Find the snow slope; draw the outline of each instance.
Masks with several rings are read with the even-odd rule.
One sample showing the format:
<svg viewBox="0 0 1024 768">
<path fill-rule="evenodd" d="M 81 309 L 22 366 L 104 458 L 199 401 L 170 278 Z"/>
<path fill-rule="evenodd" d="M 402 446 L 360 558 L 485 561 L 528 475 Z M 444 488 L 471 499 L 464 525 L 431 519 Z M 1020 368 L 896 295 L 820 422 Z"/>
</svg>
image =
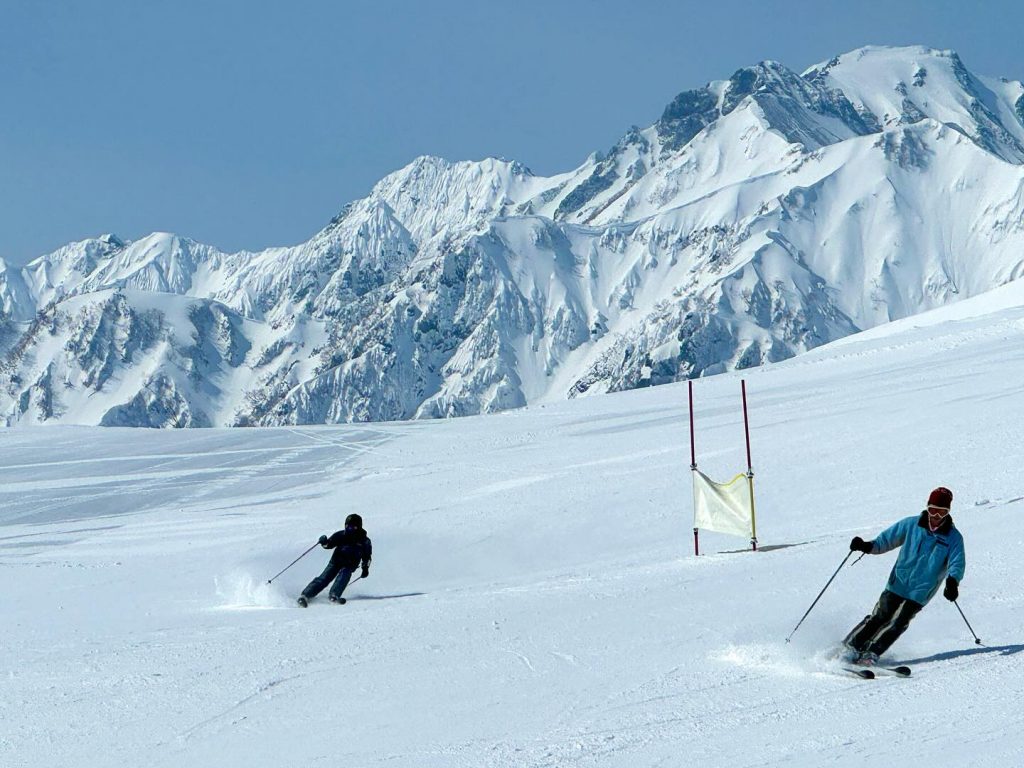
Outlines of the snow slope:
<svg viewBox="0 0 1024 768">
<path fill-rule="evenodd" d="M 704 534 L 708 556 L 692 557 L 685 385 L 672 385 L 458 420 L 337 427 L 166 431 L 59 427 L 0 431 L 0 612 L 0 764 L 7 766 L 368 766 L 463 767 L 707 765 L 720 766 L 1019 765 L 1024 746 L 1018 702 L 1024 694 L 1024 650 L 1020 512 L 1024 358 L 1024 290 L 1011 283 L 990 304 L 986 295 L 746 373 L 762 552 L 752 554 L 739 539 Z M 831 673 L 827 653 L 878 597 L 894 555 L 868 558 L 844 570 L 789 645 L 783 641 L 846 553 L 851 535 L 872 536 L 899 517 L 916 513 L 938 483 L 954 489 L 954 516 L 966 539 L 968 567 L 959 602 L 986 645 L 976 647 L 955 609 L 938 596 L 893 649 L 893 658 L 915 667 L 911 680 L 860 681 Z M 268 587 L 264 582 L 352 511 L 362 512 L 376 549 L 371 577 L 350 587 L 348 605 L 295 608 L 292 599 L 326 560 L 317 550 Z M 695 383 L 698 461 L 703 470 L 723 480 L 744 467 L 737 373 Z"/>
</svg>

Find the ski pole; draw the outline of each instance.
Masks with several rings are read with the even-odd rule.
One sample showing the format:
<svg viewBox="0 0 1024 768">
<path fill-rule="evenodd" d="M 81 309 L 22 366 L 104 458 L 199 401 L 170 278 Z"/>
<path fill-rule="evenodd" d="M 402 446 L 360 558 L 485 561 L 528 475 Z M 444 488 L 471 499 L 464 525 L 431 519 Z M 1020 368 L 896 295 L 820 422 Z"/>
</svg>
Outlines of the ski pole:
<svg viewBox="0 0 1024 768">
<path fill-rule="evenodd" d="M 953 601 L 953 603 L 956 607 L 964 621 L 967 625 L 977 645 L 983 645 L 980 639 L 976 634 L 970 624 L 959 605 L 957 601 Z"/>
<path fill-rule="evenodd" d="M 281 571 L 273 577 L 266 582 L 269 584 L 290 568 L 311 551 L 317 546 L 319 545 L 319 541 L 315 543 L 287 566 Z"/>
<path fill-rule="evenodd" d="M 786 639 L 786 642 L 789 643 L 792 637 L 817 603 L 853 553 L 852 549 L 846 556 L 829 580 L 800 620 Z"/>
</svg>

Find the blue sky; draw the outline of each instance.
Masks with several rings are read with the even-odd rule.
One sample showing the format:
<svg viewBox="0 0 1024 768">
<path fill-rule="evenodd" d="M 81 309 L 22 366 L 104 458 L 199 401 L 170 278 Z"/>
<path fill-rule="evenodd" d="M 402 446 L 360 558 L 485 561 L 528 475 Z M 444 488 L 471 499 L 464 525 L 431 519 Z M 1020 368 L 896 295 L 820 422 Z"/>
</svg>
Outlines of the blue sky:
<svg viewBox="0 0 1024 768">
<path fill-rule="evenodd" d="M 19 264 L 74 240 L 110 231 L 130 239 L 158 230 L 174 231 L 230 251 L 302 242 L 323 226 L 347 201 L 364 196 L 378 179 L 424 153 L 460 160 L 499 155 L 521 161 L 539 173 L 555 173 L 578 165 L 590 151 L 610 147 L 630 125 L 650 125 L 675 94 L 769 57 L 797 70 L 864 44 L 918 44 L 955 49 L 975 73 L 1024 80 L 1024 4 L 1017 2 L 808 2 L 793 0 L 687 2 L 575 0 L 541 2 L 301 0 L 289 3 L 254 0 L 0 0 L 0 257 Z"/>
</svg>

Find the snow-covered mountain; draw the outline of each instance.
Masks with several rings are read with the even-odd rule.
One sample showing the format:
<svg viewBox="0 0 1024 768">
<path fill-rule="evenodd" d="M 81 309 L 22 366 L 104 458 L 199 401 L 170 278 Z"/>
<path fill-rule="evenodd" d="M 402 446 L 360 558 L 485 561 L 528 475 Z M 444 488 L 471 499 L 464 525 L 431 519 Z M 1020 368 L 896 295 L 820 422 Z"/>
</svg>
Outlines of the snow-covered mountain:
<svg viewBox="0 0 1024 768">
<path fill-rule="evenodd" d="M 301 246 L 231 254 L 168 233 L 127 243 L 111 235 L 66 246 L 19 269 L 1 265 L 0 410 L 9 424 L 46 422 L 160 426 L 299 424 L 437 417 L 494 411 L 535 402 L 638 387 L 781 360 L 852 333 L 991 290 L 1024 273 L 1024 85 L 974 76 L 953 51 L 869 46 L 798 73 L 769 61 L 675 97 L 652 127 L 631 129 L 607 154 L 593 154 L 577 169 L 555 177 L 538 177 L 518 163 L 495 159 L 454 163 L 425 156 L 379 182 L 367 197 L 350 204 L 322 231 Z"/>
</svg>

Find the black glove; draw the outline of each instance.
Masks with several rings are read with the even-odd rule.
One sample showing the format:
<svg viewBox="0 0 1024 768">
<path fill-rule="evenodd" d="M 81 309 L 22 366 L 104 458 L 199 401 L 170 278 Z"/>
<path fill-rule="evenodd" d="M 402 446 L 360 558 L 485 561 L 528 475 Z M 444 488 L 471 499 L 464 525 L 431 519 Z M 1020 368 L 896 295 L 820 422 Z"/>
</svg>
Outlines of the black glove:
<svg viewBox="0 0 1024 768">
<path fill-rule="evenodd" d="M 873 547 L 873 541 L 864 541 L 861 537 L 857 536 L 852 539 L 850 543 L 850 550 L 862 552 L 866 554 L 871 554 Z"/>
<path fill-rule="evenodd" d="M 369 569 L 368 565 L 363 565 L 361 573 L 361 578 L 366 579 L 369 575 Z"/>
<path fill-rule="evenodd" d="M 950 575 L 946 580 L 945 588 L 942 595 L 949 601 L 956 601 L 958 598 L 958 582 Z"/>
<path fill-rule="evenodd" d="M 325 535 L 321 535 L 319 538 L 318 543 L 322 546 L 326 545 L 328 542 L 328 537 Z"/>
</svg>

